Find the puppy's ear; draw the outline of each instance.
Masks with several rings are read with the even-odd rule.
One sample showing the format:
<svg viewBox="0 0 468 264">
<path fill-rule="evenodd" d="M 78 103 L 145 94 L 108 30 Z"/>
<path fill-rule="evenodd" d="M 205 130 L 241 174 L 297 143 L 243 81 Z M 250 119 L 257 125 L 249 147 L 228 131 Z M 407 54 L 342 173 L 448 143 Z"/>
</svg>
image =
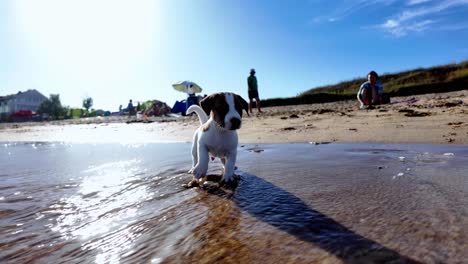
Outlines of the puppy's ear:
<svg viewBox="0 0 468 264">
<path fill-rule="evenodd" d="M 215 97 L 218 95 L 216 94 L 211 94 L 200 101 L 200 105 L 207 115 L 210 116 L 210 113 L 214 106 L 215 102 Z"/>
<path fill-rule="evenodd" d="M 241 111 L 239 112 L 242 117 L 242 109 L 244 109 L 249 117 L 248 106 L 248 104 L 246 100 L 245 100 L 239 95 L 235 94 L 235 104 L 240 106 Z"/>
</svg>

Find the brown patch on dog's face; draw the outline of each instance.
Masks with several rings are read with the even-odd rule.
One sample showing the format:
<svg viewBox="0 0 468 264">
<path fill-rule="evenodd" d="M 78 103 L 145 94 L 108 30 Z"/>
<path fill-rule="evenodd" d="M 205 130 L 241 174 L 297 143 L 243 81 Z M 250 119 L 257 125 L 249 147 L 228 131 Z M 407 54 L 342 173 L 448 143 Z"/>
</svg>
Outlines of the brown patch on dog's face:
<svg viewBox="0 0 468 264">
<path fill-rule="evenodd" d="M 225 126 L 224 122 L 224 118 L 228 112 L 229 110 L 229 106 L 226 101 L 225 98 L 225 94 L 223 93 L 216 93 L 207 97 L 200 101 L 200 104 L 202 108 L 207 114 L 208 115 L 212 114 L 213 118 L 221 127 Z"/>
<path fill-rule="evenodd" d="M 245 100 L 240 96 L 236 94 L 234 94 L 235 106 L 237 113 L 238 111 L 240 115 L 242 118 L 242 110 L 245 110 L 247 114 L 248 115 L 249 115 L 248 110 L 248 104 L 246 100 Z"/>
<path fill-rule="evenodd" d="M 234 107 L 235 111 L 239 113 L 240 117 L 242 117 L 242 110 L 246 111 L 247 115 L 249 115 L 248 110 L 248 103 L 240 96 L 236 94 L 232 93 L 216 93 L 207 97 L 200 101 L 200 105 L 207 115 L 211 115 L 215 121 L 222 127 L 226 127 L 225 122 L 230 122 L 225 120 L 226 115 L 228 114 L 230 110 L 230 106 L 228 102 L 226 97 L 234 97 L 234 104 L 232 107 Z M 238 121 L 238 122 L 240 126 L 240 121 Z"/>
</svg>

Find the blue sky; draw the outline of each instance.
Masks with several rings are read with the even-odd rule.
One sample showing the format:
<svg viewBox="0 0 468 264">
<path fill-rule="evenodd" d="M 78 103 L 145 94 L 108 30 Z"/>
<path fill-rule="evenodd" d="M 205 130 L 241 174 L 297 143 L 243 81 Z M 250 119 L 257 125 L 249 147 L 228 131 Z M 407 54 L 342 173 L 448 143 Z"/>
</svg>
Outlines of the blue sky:
<svg viewBox="0 0 468 264">
<path fill-rule="evenodd" d="M 468 0 L 375 0 L 361 1 L 291 0 L 287 1 L 223 0 L 39 0 L 2 0 L 0 4 L 0 96 L 34 88 L 47 95 L 58 92 L 64 105 L 81 108 L 82 99 L 90 95 L 94 100 L 94 108 L 116 111 L 121 103 L 124 107 L 130 98 L 136 101 L 155 99 L 166 101 L 171 107 L 176 100 L 184 99 L 185 95 L 172 89 L 171 84 L 183 80 L 197 81 L 207 94 L 220 91 L 233 91 L 247 98 L 246 80 L 250 68 L 256 68 L 261 98 L 291 97 L 314 87 L 365 76 L 370 69 L 381 74 L 468 60 Z"/>
</svg>

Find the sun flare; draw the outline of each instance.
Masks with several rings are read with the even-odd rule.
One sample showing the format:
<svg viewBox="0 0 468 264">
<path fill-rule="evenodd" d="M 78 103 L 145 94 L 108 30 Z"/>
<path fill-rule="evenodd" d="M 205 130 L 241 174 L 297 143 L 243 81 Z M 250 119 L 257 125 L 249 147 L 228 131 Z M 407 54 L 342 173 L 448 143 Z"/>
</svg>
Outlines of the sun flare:
<svg viewBox="0 0 468 264">
<path fill-rule="evenodd" d="M 33 55 L 45 60 L 54 68 L 49 71 L 59 70 L 60 74 L 68 74 L 76 78 L 97 81 L 108 81 L 134 67 L 151 55 L 151 51 L 155 45 L 154 37 L 156 33 L 158 16 L 157 1 L 146 0 L 136 1 L 120 1 L 102 0 L 98 1 L 86 0 L 72 1 L 50 0 L 35 1 L 24 0 L 14 2 L 14 12 L 19 33 Z"/>
</svg>

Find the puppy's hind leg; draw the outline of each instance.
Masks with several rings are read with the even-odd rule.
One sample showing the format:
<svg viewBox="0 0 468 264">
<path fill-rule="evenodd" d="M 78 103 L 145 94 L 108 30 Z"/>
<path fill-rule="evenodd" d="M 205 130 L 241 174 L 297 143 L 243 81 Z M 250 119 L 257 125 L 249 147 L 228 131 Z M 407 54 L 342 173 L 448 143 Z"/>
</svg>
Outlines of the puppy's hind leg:
<svg viewBox="0 0 468 264">
<path fill-rule="evenodd" d="M 192 168 L 187 172 L 191 174 L 192 174 L 198 161 L 198 133 L 195 133 L 193 137 L 192 150 L 191 149 L 192 159 Z M 184 184 L 184 187 L 189 188 L 198 187 L 200 184 L 199 179 L 195 177 L 195 174 L 192 178 L 192 179 L 188 184 Z"/>
</svg>

